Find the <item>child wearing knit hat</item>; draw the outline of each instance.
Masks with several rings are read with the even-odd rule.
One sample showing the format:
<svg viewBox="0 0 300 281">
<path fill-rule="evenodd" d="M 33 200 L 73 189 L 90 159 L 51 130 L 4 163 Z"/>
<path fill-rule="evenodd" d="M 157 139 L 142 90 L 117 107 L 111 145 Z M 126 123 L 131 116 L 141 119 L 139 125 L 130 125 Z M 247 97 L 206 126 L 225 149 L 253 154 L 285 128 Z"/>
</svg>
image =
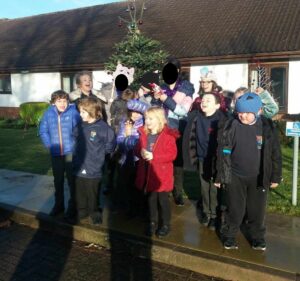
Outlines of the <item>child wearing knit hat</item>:
<svg viewBox="0 0 300 281">
<path fill-rule="evenodd" d="M 250 241 L 253 249 L 265 251 L 266 247 L 264 219 L 268 192 L 269 188 L 276 188 L 281 180 L 281 153 L 279 140 L 276 129 L 272 121 L 261 114 L 262 103 L 260 98 L 257 94 L 248 92 L 237 99 L 235 108 L 237 113 L 234 118 L 228 118 L 220 128 L 218 137 L 217 174 L 215 184 L 217 186 L 225 185 L 226 189 L 226 200 L 227 204 L 226 217 L 226 226 L 223 232 L 224 249 L 238 249 L 235 239 L 247 210 L 247 216 Z"/>
</svg>

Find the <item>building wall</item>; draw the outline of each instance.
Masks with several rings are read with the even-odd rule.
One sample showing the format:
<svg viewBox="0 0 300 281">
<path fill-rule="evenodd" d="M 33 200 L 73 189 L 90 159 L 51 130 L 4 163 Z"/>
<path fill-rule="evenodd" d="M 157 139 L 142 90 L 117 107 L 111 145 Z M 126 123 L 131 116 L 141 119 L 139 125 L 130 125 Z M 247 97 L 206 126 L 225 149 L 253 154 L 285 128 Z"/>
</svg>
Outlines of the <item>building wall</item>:
<svg viewBox="0 0 300 281">
<path fill-rule="evenodd" d="M 12 74 L 11 77 L 12 94 L 8 95 L 0 95 L 0 107 L 19 107 L 20 104 L 25 102 L 40 101 L 49 101 L 51 93 L 61 88 L 60 73 L 29 73 L 27 74 Z"/>
<path fill-rule="evenodd" d="M 288 114 L 299 114 L 300 112 L 300 61 L 290 61 L 289 64 L 289 71 L 288 92 Z"/>
<path fill-rule="evenodd" d="M 217 78 L 217 84 L 221 86 L 223 90 L 234 91 L 241 86 L 248 87 L 248 66 L 247 62 L 242 64 L 231 64 L 209 65 L 191 65 L 190 80 L 194 85 L 196 94 L 199 90 L 200 72 L 201 68 L 206 67 L 211 70 L 216 74 Z"/>
</svg>

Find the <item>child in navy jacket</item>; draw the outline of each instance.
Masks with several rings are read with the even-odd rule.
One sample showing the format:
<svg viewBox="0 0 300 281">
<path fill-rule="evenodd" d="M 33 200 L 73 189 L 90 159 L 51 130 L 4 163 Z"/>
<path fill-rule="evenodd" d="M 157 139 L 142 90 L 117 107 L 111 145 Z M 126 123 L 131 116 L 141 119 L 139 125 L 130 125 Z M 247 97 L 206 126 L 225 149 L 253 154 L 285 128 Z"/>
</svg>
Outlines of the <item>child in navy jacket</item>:
<svg viewBox="0 0 300 281">
<path fill-rule="evenodd" d="M 67 178 L 70 190 L 70 198 L 66 215 L 68 217 L 74 216 L 76 211 L 75 204 L 74 181 L 72 173 L 72 167 L 73 137 L 72 133 L 73 129 L 80 121 L 80 117 L 74 105 L 69 105 L 69 98 L 68 94 L 61 90 L 58 90 L 51 95 L 51 104 L 52 104 L 44 114 L 40 123 L 39 132 L 40 137 L 45 147 L 50 150 L 53 174 L 54 178 L 55 194 L 55 204 L 50 214 L 52 217 L 64 212 L 64 173 L 66 173 Z"/>
<path fill-rule="evenodd" d="M 75 182 L 77 208 L 79 221 L 89 215 L 90 223 L 95 224 L 99 224 L 102 222 L 102 218 L 98 208 L 98 189 L 102 176 L 102 170 L 105 160 L 105 155 L 114 151 L 115 145 L 115 135 L 112 129 L 107 123 L 102 120 L 101 110 L 102 110 L 100 101 L 92 97 L 88 97 L 80 100 L 78 104 L 78 108 L 83 122 L 76 127 L 74 131 L 75 142 L 75 146 L 73 162 L 73 170 L 76 177 Z"/>
</svg>

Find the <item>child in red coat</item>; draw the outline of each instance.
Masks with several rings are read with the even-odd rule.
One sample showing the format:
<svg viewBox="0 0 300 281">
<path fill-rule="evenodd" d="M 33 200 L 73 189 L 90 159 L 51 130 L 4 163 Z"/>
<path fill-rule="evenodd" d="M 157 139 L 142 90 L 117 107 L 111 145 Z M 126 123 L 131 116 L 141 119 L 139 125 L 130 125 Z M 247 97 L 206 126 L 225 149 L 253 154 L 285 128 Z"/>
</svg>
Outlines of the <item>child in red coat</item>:
<svg viewBox="0 0 300 281">
<path fill-rule="evenodd" d="M 171 210 L 168 195 L 170 191 L 172 191 L 174 182 L 173 177 L 173 162 L 177 156 L 176 140 L 179 136 L 178 131 L 170 128 L 166 125 L 167 123 L 164 110 L 158 107 L 150 107 L 145 113 L 145 125 L 139 129 L 140 137 L 135 150 L 137 155 L 140 159 L 138 162 L 136 184 L 137 188 L 144 191 L 147 195 L 149 211 L 150 223 L 146 231 L 146 235 L 152 236 L 156 230 L 156 236 L 161 237 L 166 236 L 170 231 Z"/>
</svg>

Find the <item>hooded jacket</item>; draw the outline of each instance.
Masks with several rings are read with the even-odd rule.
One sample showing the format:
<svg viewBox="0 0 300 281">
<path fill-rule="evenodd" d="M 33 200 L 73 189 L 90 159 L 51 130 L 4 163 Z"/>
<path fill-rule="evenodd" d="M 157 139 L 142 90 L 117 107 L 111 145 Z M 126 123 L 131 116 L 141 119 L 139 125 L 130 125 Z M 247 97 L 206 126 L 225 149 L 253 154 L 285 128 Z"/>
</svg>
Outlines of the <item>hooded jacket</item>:
<svg viewBox="0 0 300 281">
<path fill-rule="evenodd" d="M 141 150 L 142 148 L 146 149 L 147 145 L 147 136 L 145 132 L 143 127 L 139 128 L 140 137 L 138 142 L 135 148 L 135 152 L 139 159 L 137 169 L 137 175 L 135 183 L 137 188 L 146 192 L 167 192 L 172 191 L 174 182 L 173 177 L 173 162 L 177 156 L 176 140 L 179 136 L 178 131 L 165 126 L 161 133 L 159 135 L 154 145 L 152 153 L 153 153 L 153 159 L 150 161 L 145 161 L 141 156 Z"/>
</svg>

